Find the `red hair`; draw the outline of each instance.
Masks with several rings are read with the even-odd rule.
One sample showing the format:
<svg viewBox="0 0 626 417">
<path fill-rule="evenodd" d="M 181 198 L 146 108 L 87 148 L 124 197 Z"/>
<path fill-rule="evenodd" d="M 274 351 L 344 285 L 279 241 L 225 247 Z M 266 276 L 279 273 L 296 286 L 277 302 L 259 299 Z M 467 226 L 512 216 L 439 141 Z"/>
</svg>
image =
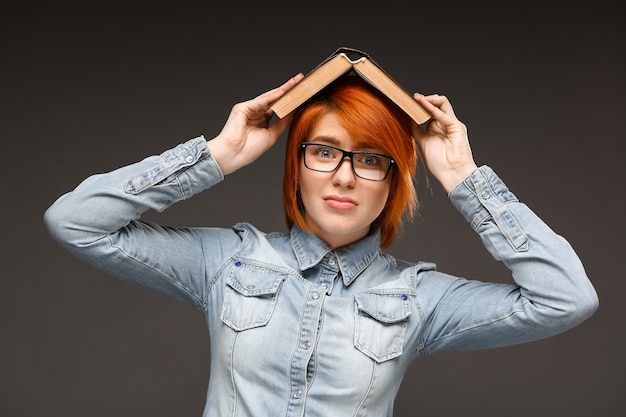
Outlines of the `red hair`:
<svg viewBox="0 0 626 417">
<path fill-rule="evenodd" d="M 301 155 L 300 146 L 319 119 L 328 112 L 335 112 L 342 126 L 356 142 L 357 146 L 379 149 L 386 154 L 392 156 L 396 163 L 390 174 L 391 178 L 389 197 L 382 212 L 375 221 L 381 227 L 381 247 L 391 246 L 405 217 L 412 218 L 418 205 L 414 184 L 418 154 L 417 148 L 411 134 L 412 120 L 391 101 L 359 76 L 346 75 L 339 78 L 294 112 L 290 126 L 287 140 L 283 188 L 283 196 L 287 225 L 290 229 L 295 224 L 304 230 L 308 230 L 303 217 L 303 208 L 299 188 L 300 161 Z"/>
</svg>

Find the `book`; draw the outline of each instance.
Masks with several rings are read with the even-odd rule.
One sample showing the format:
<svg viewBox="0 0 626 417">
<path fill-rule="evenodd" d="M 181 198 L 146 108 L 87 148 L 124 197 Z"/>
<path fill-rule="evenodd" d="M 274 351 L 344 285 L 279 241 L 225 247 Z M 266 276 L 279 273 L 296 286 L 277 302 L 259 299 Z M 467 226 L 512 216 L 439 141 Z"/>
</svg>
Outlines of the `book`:
<svg viewBox="0 0 626 417">
<path fill-rule="evenodd" d="M 332 82 L 342 75 L 352 71 L 383 93 L 414 120 L 418 124 L 423 124 L 432 117 L 406 90 L 366 53 L 357 49 L 346 47 L 340 47 L 308 73 L 294 86 L 274 102 L 270 107 L 279 118 L 283 118 L 308 100 Z"/>
</svg>

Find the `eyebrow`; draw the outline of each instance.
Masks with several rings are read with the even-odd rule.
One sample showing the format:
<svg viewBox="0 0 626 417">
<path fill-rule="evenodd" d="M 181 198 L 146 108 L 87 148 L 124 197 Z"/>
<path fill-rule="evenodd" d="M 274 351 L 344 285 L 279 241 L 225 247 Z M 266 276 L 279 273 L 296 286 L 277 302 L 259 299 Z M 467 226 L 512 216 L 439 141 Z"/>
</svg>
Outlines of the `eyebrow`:
<svg viewBox="0 0 626 417">
<path fill-rule="evenodd" d="M 335 138 L 331 136 L 319 135 L 321 136 L 316 136 L 310 139 L 311 141 L 316 142 L 320 142 L 331 145 L 335 146 L 339 146 L 340 142 Z"/>
<path fill-rule="evenodd" d="M 332 136 L 320 135 L 321 136 L 316 136 L 310 139 L 310 141 L 330 145 L 341 148 L 341 144 L 339 140 Z M 382 150 L 376 148 L 368 145 L 362 142 L 354 141 L 354 149 L 351 151 L 362 152 L 370 152 L 382 154 Z"/>
</svg>

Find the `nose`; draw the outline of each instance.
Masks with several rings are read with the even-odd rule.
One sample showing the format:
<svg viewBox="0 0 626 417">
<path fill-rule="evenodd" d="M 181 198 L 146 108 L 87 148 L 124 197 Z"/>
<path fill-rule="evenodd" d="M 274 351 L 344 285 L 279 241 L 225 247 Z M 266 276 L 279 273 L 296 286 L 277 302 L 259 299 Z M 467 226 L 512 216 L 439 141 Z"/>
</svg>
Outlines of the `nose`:
<svg viewBox="0 0 626 417">
<path fill-rule="evenodd" d="M 356 180 L 356 176 L 353 170 L 352 162 L 350 158 L 346 156 L 339 165 L 333 174 L 333 180 L 334 184 L 344 186 L 350 187 L 354 186 Z"/>
</svg>

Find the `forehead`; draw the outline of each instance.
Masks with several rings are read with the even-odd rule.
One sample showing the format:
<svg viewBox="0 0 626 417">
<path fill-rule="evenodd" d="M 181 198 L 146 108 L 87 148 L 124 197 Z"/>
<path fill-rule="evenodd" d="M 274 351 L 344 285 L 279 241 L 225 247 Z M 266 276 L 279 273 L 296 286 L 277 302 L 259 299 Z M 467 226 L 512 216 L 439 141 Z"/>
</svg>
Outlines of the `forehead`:
<svg viewBox="0 0 626 417">
<path fill-rule="evenodd" d="M 363 121 L 359 120 L 356 124 L 346 120 L 332 110 L 324 113 L 312 124 L 303 140 L 314 142 L 329 144 L 346 150 L 357 151 L 359 150 L 382 153 L 386 153 L 386 147 L 381 144 L 381 138 L 376 136 L 375 128 L 362 125 Z M 348 122 L 348 128 L 345 127 Z"/>
<path fill-rule="evenodd" d="M 334 112 L 328 112 L 321 116 L 315 124 L 311 128 L 308 139 L 306 140 L 331 144 L 339 146 L 352 144 L 353 140 L 347 130 L 342 126 L 338 117 Z"/>
</svg>

